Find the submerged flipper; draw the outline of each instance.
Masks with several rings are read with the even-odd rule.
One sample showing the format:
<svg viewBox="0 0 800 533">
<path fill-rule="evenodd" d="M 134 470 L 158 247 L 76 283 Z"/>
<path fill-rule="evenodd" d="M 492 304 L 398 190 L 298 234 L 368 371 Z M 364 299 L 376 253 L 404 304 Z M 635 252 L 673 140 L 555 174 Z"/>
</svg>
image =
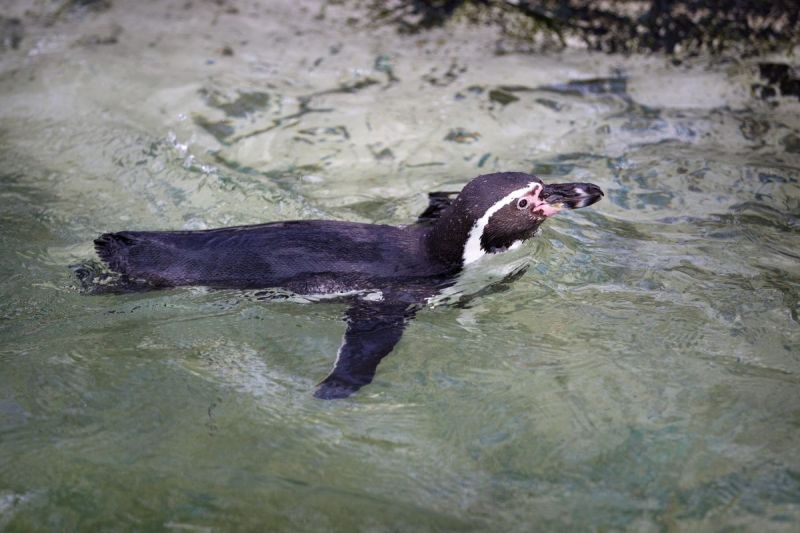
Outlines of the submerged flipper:
<svg viewBox="0 0 800 533">
<path fill-rule="evenodd" d="M 366 301 L 360 300 L 353 303 L 345 315 L 347 327 L 334 367 L 328 376 L 320 382 L 314 394 L 319 399 L 335 399 L 347 397 L 372 381 L 378 365 L 382 358 L 389 354 L 401 337 L 406 324 L 414 315 L 414 306 L 406 302 Z"/>
<path fill-rule="evenodd" d="M 428 194 L 429 204 L 425 211 L 418 216 L 417 223 L 429 223 L 438 219 L 443 211 L 451 205 L 459 193 L 457 192 L 432 192 Z"/>
</svg>

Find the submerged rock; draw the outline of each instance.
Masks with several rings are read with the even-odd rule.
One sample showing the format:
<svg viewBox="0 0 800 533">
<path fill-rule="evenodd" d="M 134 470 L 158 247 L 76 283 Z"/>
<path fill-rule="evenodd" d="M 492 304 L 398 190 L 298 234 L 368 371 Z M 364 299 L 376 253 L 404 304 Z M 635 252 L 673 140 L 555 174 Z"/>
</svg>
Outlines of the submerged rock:
<svg viewBox="0 0 800 533">
<path fill-rule="evenodd" d="M 24 33 L 22 21 L 17 18 L 7 18 L 0 16 L 0 52 L 4 49 L 17 49 L 23 37 Z"/>
</svg>

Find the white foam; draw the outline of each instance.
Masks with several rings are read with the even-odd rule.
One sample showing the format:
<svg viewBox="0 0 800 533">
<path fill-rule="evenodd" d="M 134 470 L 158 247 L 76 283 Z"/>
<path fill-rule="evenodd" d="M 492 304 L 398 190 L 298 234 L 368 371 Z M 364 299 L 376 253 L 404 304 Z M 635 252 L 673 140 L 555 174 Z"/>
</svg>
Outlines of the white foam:
<svg viewBox="0 0 800 533">
<path fill-rule="evenodd" d="M 508 247 L 507 251 L 513 251 L 518 249 L 522 246 L 523 242 L 523 240 L 516 240 Z"/>
</svg>

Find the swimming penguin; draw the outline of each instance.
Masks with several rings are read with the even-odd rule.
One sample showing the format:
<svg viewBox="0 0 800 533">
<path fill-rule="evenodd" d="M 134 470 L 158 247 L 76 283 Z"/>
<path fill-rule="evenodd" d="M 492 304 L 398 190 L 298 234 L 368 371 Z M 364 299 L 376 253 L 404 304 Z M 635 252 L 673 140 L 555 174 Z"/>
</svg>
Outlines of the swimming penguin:
<svg viewBox="0 0 800 533">
<path fill-rule="evenodd" d="M 331 373 L 320 382 L 314 396 L 325 399 L 345 398 L 373 380 L 379 361 L 393 350 L 407 323 L 427 300 L 453 284 L 464 267 L 486 255 L 511 250 L 533 235 L 543 221 L 563 208 L 581 208 L 598 202 L 604 194 L 598 186 L 588 183 L 544 184 L 541 179 L 525 173 L 509 172 L 481 175 L 470 181 L 454 199 L 455 193 L 430 193 L 430 205 L 414 224 L 398 226 L 319 220 L 288 221 L 199 231 L 129 232 L 106 233 L 94 241 L 98 256 L 114 271 L 148 289 L 188 286 L 241 289 L 279 288 L 301 295 L 349 293 L 349 307 L 345 314 L 346 332 Z"/>
</svg>

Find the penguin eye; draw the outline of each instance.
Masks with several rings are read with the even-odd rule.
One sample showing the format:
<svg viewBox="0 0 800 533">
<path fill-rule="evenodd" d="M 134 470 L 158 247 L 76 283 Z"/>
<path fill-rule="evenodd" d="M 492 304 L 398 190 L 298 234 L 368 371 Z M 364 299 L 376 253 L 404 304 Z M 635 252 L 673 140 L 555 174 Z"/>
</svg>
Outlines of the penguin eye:
<svg viewBox="0 0 800 533">
<path fill-rule="evenodd" d="M 524 198 L 522 198 L 517 201 L 517 205 L 518 209 L 524 209 L 526 208 L 528 204 L 528 200 Z"/>
</svg>

